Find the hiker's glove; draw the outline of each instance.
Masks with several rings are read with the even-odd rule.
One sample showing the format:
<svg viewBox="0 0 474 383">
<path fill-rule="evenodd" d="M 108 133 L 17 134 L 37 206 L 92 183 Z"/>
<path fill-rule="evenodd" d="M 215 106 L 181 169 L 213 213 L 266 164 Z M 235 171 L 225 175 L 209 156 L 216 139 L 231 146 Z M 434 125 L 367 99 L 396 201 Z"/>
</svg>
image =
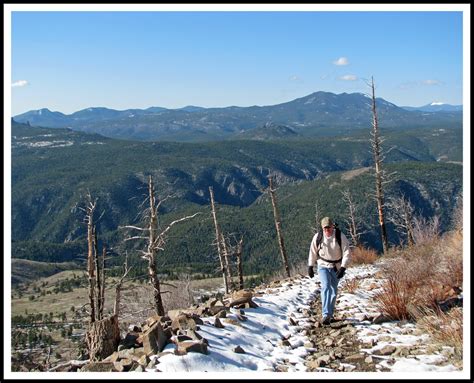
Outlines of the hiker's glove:
<svg viewBox="0 0 474 383">
<path fill-rule="evenodd" d="M 345 267 L 341 267 L 336 273 L 336 277 L 339 279 L 340 279 L 344 276 L 346 268 Z"/>
<path fill-rule="evenodd" d="M 313 278 L 314 276 L 314 271 L 313 266 L 308 266 L 308 274 L 310 278 Z"/>
</svg>

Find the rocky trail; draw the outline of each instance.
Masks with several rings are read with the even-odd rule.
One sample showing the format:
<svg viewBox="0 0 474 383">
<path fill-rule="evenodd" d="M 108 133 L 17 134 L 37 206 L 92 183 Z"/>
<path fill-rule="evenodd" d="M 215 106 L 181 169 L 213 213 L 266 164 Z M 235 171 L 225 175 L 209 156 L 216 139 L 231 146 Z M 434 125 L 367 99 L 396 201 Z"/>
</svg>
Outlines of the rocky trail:
<svg viewBox="0 0 474 383">
<path fill-rule="evenodd" d="M 344 283 L 340 284 L 334 321 L 328 325 L 321 325 L 321 305 L 319 297 L 319 280 L 302 275 L 278 281 L 250 290 L 242 290 L 219 299 L 213 299 L 185 310 L 172 310 L 165 317 L 154 316 L 139 325 L 133 326 L 123 335 L 118 350 L 102 361 L 96 362 L 78 361 L 53 370 L 55 371 L 126 371 L 166 373 L 197 372 L 228 372 L 232 371 L 297 373 L 320 372 L 385 372 L 414 371 L 445 372 L 462 371 L 462 364 L 455 360 L 452 348 L 434 344 L 415 324 L 405 321 L 391 321 L 376 310 L 372 297 L 379 287 L 376 276 L 377 271 L 372 265 L 348 270 Z"/>
</svg>

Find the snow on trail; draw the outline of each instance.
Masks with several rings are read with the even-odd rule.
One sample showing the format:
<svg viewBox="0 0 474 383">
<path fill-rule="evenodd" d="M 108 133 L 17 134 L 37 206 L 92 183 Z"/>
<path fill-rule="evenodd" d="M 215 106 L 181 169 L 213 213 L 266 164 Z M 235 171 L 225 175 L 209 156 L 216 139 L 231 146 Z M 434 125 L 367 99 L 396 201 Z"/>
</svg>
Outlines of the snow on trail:
<svg viewBox="0 0 474 383">
<path fill-rule="evenodd" d="M 307 309 L 309 304 L 314 298 L 316 286 L 316 281 L 303 278 L 290 283 L 285 283 L 280 287 L 270 289 L 271 294 L 257 296 L 252 300 L 260 307 L 253 309 L 245 309 L 244 322 L 239 319 L 240 309 L 231 309 L 231 313 L 222 322 L 225 328 L 221 329 L 217 328 L 213 325 L 214 318 L 202 318 L 205 324 L 200 326 L 200 334 L 209 341 L 208 355 L 189 353 L 184 356 L 166 355 L 160 358 L 157 369 L 163 372 L 200 371 L 274 371 L 274 366 L 286 360 L 293 365 L 290 371 L 305 371 L 304 356 L 309 352 L 303 345 L 308 339 L 299 333 L 300 326 L 306 322 L 301 313 L 302 309 Z M 291 346 L 281 346 L 282 339 L 290 338 Z M 239 345 L 246 353 L 237 353 L 233 351 Z M 163 351 L 173 351 L 174 346 L 170 344 Z M 290 325 L 290 317 L 293 321 L 299 325 Z"/>
<path fill-rule="evenodd" d="M 207 355 L 191 352 L 182 356 L 174 355 L 174 344 L 168 344 L 159 356 L 151 356 L 156 362 L 155 368 L 147 368 L 148 372 L 163 372 L 161 376 L 194 378 L 202 375 L 209 377 L 209 373 L 248 372 L 255 379 L 269 374 L 275 378 L 313 378 L 321 373 L 324 377 L 341 376 L 330 372 L 308 372 L 304 358 L 317 350 L 311 346 L 304 328 L 312 325 L 308 319 L 308 309 L 319 293 L 319 281 L 316 274 L 315 278 L 299 277 L 284 281 L 281 285 L 260 290 L 256 289 L 253 300 L 259 307 L 242 310 L 233 308 L 225 319 L 220 319 L 225 328 L 214 327 L 214 317 L 201 318 L 204 322 L 197 332 L 209 341 Z M 419 333 L 414 323 L 395 321 L 375 324 L 365 319 L 377 313 L 372 296 L 377 292 L 378 281 L 373 277 L 378 268 L 372 265 L 348 268 L 345 279 L 341 281 L 336 308 L 336 316 L 342 316 L 353 322 L 359 339 L 365 344 L 373 340 L 374 346 L 360 350 L 374 357 L 378 372 L 355 373 L 370 377 L 385 375 L 392 378 L 396 375 L 419 373 L 425 378 L 431 376 L 435 379 L 443 377 L 456 378 L 466 373 L 448 362 L 448 356 L 452 349 L 445 346 L 441 352 L 428 351 L 428 335 Z M 379 351 L 386 345 L 397 346 L 415 346 L 419 349 L 416 355 L 380 355 Z M 354 277 L 360 280 L 359 288 L 350 293 L 342 287 Z M 282 372 L 276 372 L 281 365 L 286 367 L 289 374 Z M 222 378 L 234 378 L 235 375 L 223 374 Z"/>
</svg>

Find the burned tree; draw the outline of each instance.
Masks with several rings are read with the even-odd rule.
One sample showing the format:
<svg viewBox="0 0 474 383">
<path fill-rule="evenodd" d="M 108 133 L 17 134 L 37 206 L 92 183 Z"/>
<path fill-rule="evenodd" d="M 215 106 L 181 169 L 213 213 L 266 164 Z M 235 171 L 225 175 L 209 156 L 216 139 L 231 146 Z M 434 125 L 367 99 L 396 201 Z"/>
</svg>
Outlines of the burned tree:
<svg viewBox="0 0 474 383">
<path fill-rule="evenodd" d="M 157 202 L 155 194 L 155 190 L 152 177 L 150 175 L 148 185 L 148 195 L 149 207 L 145 213 L 148 223 L 147 227 L 128 226 L 122 227 L 126 229 L 137 230 L 149 235 L 139 235 L 126 238 L 126 241 L 139 239 L 147 241 L 146 250 L 142 251 L 142 258 L 148 262 L 148 271 L 149 279 L 153 289 L 153 298 L 155 309 L 158 315 L 163 316 L 165 312 L 163 304 L 160 280 L 158 276 L 158 270 L 157 261 L 159 251 L 163 251 L 166 243 L 167 235 L 171 228 L 176 224 L 197 216 L 200 212 L 171 222 L 165 229 L 160 232 L 158 221 L 158 214 L 161 203 L 166 199 L 163 199 Z"/>
<path fill-rule="evenodd" d="M 91 195 L 89 193 L 87 197 L 88 200 L 86 208 L 87 237 L 88 249 L 87 266 L 87 270 L 89 285 L 89 290 L 90 318 L 90 323 L 95 322 L 96 318 L 96 314 L 95 309 L 96 305 L 95 298 L 95 261 L 96 250 L 95 246 L 96 242 L 96 237 L 94 221 L 94 213 L 96 208 L 97 200 L 96 198 L 93 202 Z"/>
<path fill-rule="evenodd" d="M 127 276 L 131 269 L 128 265 L 128 254 L 126 254 L 126 256 L 123 267 L 123 274 L 115 286 L 115 290 L 116 294 L 115 293 L 114 311 L 114 315 L 118 317 L 120 312 L 121 291 L 124 280 Z"/>
<path fill-rule="evenodd" d="M 237 264 L 239 283 L 239 290 L 242 290 L 244 287 L 243 269 L 242 264 L 242 256 L 243 242 L 243 238 L 241 238 L 237 245 L 236 252 L 235 250 L 235 255 L 237 259 Z"/>
<path fill-rule="evenodd" d="M 226 294 L 229 293 L 229 287 L 228 260 L 225 255 L 227 252 L 225 241 L 222 234 L 217 220 L 217 216 L 215 206 L 213 188 L 209 187 L 210 196 L 211 208 L 215 229 L 216 244 L 224 283 L 225 289 Z"/>
<path fill-rule="evenodd" d="M 361 225 L 358 219 L 358 208 L 353 199 L 352 193 L 348 190 L 342 191 L 342 196 L 344 201 L 347 205 L 348 209 L 348 215 L 346 220 L 353 245 L 357 248 L 360 244 L 359 240 L 362 233 L 360 230 Z"/>
<path fill-rule="evenodd" d="M 268 191 L 270 195 L 271 200 L 273 209 L 275 225 L 277 233 L 279 247 L 285 269 L 286 275 L 290 278 L 290 272 L 287 255 L 284 243 L 284 239 L 282 234 L 280 214 L 279 213 L 275 194 L 275 190 L 273 187 L 273 181 L 271 176 L 268 177 L 269 182 L 269 186 Z"/>
<path fill-rule="evenodd" d="M 370 86 L 371 86 L 372 100 L 372 129 L 371 133 L 372 137 L 371 142 L 374 158 L 376 186 L 375 192 L 380 229 L 382 245 L 383 245 L 383 253 L 387 253 L 388 249 L 388 241 L 384 213 L 385 207 L 384 203 L 383 180 L 383 175 L 382 166 L 383 158 L 381 145 L 383 141 L 380 134 L 376 109 L 375 96 L 375 90 L 373 76 Z"/>
<path fill-rule="evenodd" d="M 320 204 L 317 202 L 315 202 L 315 207 L 314 218 L 314 226 L 311 227 L 311 229 L 314 234 L 321 230 L 320 223 L 323 216 L 321 213 Z"/>
<path fill-rule="evenodd" d="M 104 245 L 103 254 L 102 265 L 100 265 L 98 257 L 98 244 L 96 227 L 94 221 L 94 214 L 97 204 L 97 199 L 93 200 L 89 192 L 87 196 L 88 201 L 85 209 L 83 209 L 86 213 L 88 252 L 87 267 L 89 286 L 90 322 L 86 334 L 86 341 L 88 348 L 90 360 L 100 360 L 112 354 L 117 348 L 120 341 L 120 333 L 118 321 L 118 317 L 114 315 L 103 319 L 103 311 L 105 300 L 105 256 L 106 250 Z"/>
<path fill-rule="evenodd" d="M 409 247 L 415 243 L 414 234 L 414 208 L 410 201 L 403 195 L 399 197 L 394 197 L 389 199 L 387 206 L 389 209 L 389 213 L 388 219 L 394 226 L 396 231 L 406 237 Z"/>
</svg>

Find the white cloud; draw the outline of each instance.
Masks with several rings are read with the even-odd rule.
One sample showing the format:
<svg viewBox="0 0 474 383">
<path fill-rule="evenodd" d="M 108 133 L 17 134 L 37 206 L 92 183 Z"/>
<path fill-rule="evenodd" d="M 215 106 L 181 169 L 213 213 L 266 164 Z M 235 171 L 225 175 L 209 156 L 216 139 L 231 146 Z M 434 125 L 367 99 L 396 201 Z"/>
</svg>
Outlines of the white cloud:
<svg viewBox="0 0 474 383">
<path fill-rule="evenodd" d="M 440 81 L 431 79 L 427 79 L 429 80 L 423 80 L 422 83 L 424 85 L 430 85 L 428 86 L 435 85 L 440 85 L 441 83 Z"/>
<path fill-rule="evenodd" d="M 338 66 L 344 66 L 349 64 L 349 62 L 347 58 L 345 57 L 341 57 L 336 60 L 332 63 Z"/>
<path fill-rule="evenodd" d="M 347 81 L 354 81 L 358 80 L 357 76 L 355 75 L 346 75 L 339 77 L 340 80 Z"/>
<path fill-rule="evenodd" d="M 289 80 L 293 82 L 301 82 L 302 80 L 299 76 L 295 75 L 293 75 L 289 77 Z"/>
<path fill-rule="evenodd" d="M 20 80 L 15 82 L 10 86 L 15 87 L 23 87 L 28 85 L 29 84 L 27 80 Z"/>
</svg>

